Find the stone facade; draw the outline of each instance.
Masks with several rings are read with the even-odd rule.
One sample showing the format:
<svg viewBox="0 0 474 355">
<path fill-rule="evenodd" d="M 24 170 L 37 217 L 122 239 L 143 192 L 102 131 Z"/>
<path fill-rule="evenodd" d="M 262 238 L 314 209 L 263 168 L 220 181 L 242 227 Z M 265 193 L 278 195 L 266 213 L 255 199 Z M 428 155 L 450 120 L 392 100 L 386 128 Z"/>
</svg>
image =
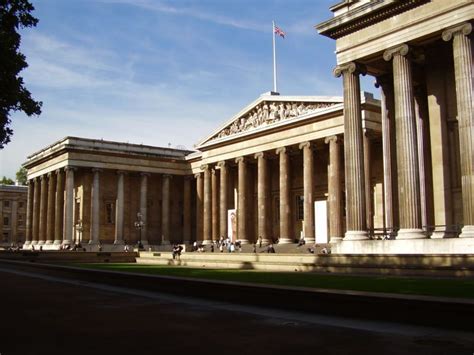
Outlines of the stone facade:
<svg viewBox="0 0 474 355">
<path fill-rule="evenodd" d="M 28 189 L 26 186 L 6 185 L 0 185 L 0 246 L 4 247 L 8 247 L 12 244 L 19 244 L 24 243 L 25 239 L 27 224 L 27 211 Z"/>
<path fill-rule="evenodd" d="M 335 250 L 343 252 L 391 252 L 400 253 L 404 248 L 407 253 L 415 244 L 403 240 L 434 238 L 474 237 L 474 164 L 472 50 L 472 21 L 474 17 L 474 3 L 470 0 L 449 1 L 441 0 L 415 0 L 399 2 L 389 1 L 347 0 L 332 7 L 334 18 L 315 26 L 320 33 L 336 40 L 337 67 L 334 74 L 343 77 L 345 107 L 347 107 L 345 141 L 354 136 L 353 143 L 345 144 L 346 170 L 347 204 L 348 226 L 344 240 Z M 365 240 L 364 231 L 368 229 L 363 217 L 359 215 L 366 198 L 363 184 L 359 182 L 364 168 L 360 157 L 363 153 L 357 103 L 359 74 L 373 75 L 381 91 L 382 111 L 383 189 L 384 225 L 401 242 L 380 244 L 374 247 L 362 241 L 349 243 L 353 239 Z M 431 242 L 416 243 L 428 252 L 442 252 L 443 248 L 459 252 L 472 252 L 473 243 L 464 241 Z M 348 164 L 353 164 L 353 168 L 348 169 Z M 366 164 L 372 159 L 365 159 Z"/>
<path fill-rule="evenodd" d="M 143 244 L 153 246 L 165 245 L 176 242 L 197 242 L 207 244 L 229 235 L 229 229 L 235 228 L 234 239 L 245 243 L 278 241 L 282 243 L 291 243 L 304 236 L 307 242 L 315 242 L 314 201 L 329 201 L 331 239 L 340 240 L 344 229 L 343 201 L 344 179 L 340 171 L 343 166 L 344 125 L 343 100 L 339 97 L 293 97 L 274 95 L 263 95 L 198 145 L 196 152 L 68 137 L 30 156 L 26 164 L 32 199 L 31 229 L 27 233 L 25 246 L 39 244 L 44 249 L 57 249 L 60 245 L 80 242 L 91 246 L 133 244 L 141 240 Z M 221 132 L 250 112 L 254 112 L 267 102 L 279 102 L 283 107 L 298 102 L 315 109 L 302 111 L 297 115 L 235 134 L 222 136 Z M 370 173 L 369 195 L 382 183 L 380 148 L 381 143 L 380 103 L 365 92 L 360 99 L 364 131 L 373 132 L 372 156 L 376 163 Z M 236 210 L 237 219 L 235 227 L 228 224 L 229 210 Z M 139 218 L 143 223 L 141 228 L 134 227 Z M 384 219 L 380 208 L 378 219 Z"/>
</svg>

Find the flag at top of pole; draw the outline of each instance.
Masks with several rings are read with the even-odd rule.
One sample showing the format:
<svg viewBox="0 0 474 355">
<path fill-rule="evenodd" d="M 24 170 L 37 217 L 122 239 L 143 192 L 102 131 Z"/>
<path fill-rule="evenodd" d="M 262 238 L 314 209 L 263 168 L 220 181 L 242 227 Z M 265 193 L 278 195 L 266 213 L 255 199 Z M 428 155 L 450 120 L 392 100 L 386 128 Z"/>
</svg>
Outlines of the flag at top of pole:
<svg viewBox="0 0 474 355">
<path fill-rule="evenodd" d="M 280 28 L 276 26 L 274 21 L 272 21 L 273 29 L 272 27 L 273 45 L 273 77 L 274 81 L 273 90 L 274 92 L 278 92 L 277 89 L 277 78 L 276 59 L 276 53 L 275 36 L 278 35 L 283 38 L 285 38 L 286 33 Z"/>
</svg>

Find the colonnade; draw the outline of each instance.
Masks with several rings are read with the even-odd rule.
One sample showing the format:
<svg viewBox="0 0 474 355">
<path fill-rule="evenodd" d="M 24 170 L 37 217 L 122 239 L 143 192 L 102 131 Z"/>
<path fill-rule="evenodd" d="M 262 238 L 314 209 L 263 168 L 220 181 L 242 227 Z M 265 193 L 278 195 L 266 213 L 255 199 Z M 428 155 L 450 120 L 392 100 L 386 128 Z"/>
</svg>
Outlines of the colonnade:
<svg viewBox="0 0 474 355">
<path fill-rule="evenodd" d="M 407 43 L 384 51 L 383 59 L 392 65 L 391 73 L 378 78 L 378 84 L 382 89 L 382 122 L 385 222 L 388 229 L 399 227 L 397 239 L 413 239 L 426 238 L 426 191 L 425 178 L 426 174 L 423 127 L 423 121 L 419 115 L 421 110 L 414 89 L 412 74 L 412 66 L 417 54 Z M 361 240 L 368 239 L 366 213 L 371 213 L 368 208 L 365 182 L 367 178 L 364 165 L 370 162 L 370 157 L 364 159 L 364 144 L 360 106 L 360 92 L 359 75 L 365 72 L 364 66 L 351 62 L 336 67 L 334 75 L 343 77 L 345 126 L 344 139 L 347 229 L 344 240 Z M 442 37 L 444 41 L 452 41 L 452 55 L 454 62 L 457 112 L 459 125 L 463 222 L 463 227 L 460 237 L 474 237 L 474 160 L 472 58 L 471 36 L 472 26 L 469 22 L 444 30 Z M 449 224 L 448 217 L 443 216 L 435 218 L 435 224 Z M 398 195 L 394 195 L 394 177 L 396 179 Z M 444 189 L 444 185 L 433 188 Z M 393 136 L 397 137 L 395 146 Z M 394 127 L 390 124 L 394 120 Z"/>
<path fill-rule="evenodd" d="M 315 197 L 314 192 L 315 183 L 314 164 L 314 142 L 303 142 L 296 147 L 281 147 L 275 150 L 259 152 L 255 154 L 201 166 L 201 172 L 196 174 L 196 239 L 206 245 L 220 238 L 227 238 L 228 232 L 228 212 L 230 204 L 228 200 L 229 178 L 229 166 L 237 166 L 237 197 L 235 203 L 237 214 L 237 234 L 236 239 L 245 244 L 262 240 L 265 244 L 276 239 L 271 230 L 272 225 L 271 210 L 271 195 L 269 167 L 269 159 L 278 158 L 279 182 L 279 203 L 278 207 L 279 221 L 279 243 L 291 243 L 300 236 L 293 235 L 291 227 L 292 207 L 292 201 L 290 197 L 291 187 L 290 150 L 300 149 L 303 157 L 303 162 L 301 172 L 303 176 L 303 193 L 304 197 L 303 212 L 303 234 L 305 241 L 311 243 L 315 241 L 314 210 Z M 329 234 L 331 241 L 341 240 L 343 227 L 342 218 L 342 189 L 340 151 L 341 139 L 335 136 L 325 138 L 329 148 L 328 183 L 329 219 L 330 223 Z M 249 212 L 255 201 L 249 196 L 250 184 L 254 183 L 249 177 L 249 164 L 256 163 L 257 198 L 256 225 L 257 234 L 254 239 L 250 230 Z"/>
</svg>

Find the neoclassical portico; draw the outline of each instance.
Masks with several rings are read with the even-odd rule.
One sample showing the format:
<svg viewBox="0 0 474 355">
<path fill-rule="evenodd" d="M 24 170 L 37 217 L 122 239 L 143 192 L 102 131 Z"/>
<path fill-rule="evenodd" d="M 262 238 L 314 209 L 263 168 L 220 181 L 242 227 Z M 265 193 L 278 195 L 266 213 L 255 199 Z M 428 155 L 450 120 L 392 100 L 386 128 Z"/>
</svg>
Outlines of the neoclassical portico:
<svg viewBox="0 0 474 355">
<path fill-rule="evenodd" d="M 338 66 L 334 73 L 343 76 L 345 111 L 346 121 L 344 139 L 346 186 L 347 235 L 354 227 L 353 206 L 363 207 L 367 198 L 360 183 L 351 181 L 351 176 L 359 180 L 363 175 L 357 161 L 373 162 L 367 156 L 361 160 L 362 145 L 359 140 L 362 123 L 358 116 L 359 109 L 356 102 L 359 68 L 376 78 L 377 87 L 381 89 L 382 129 L 384 228 L 398 241 L 374 244 L 341 243 L 337 252 L 403 253 L 408 252 L 464 252 L 472 247 L 469 241 L 461 241 L 466 237 L 473 237 L 474 210 L 473 205 L 474 159 L 472 82 L 472 21 L 474 17 L 474 4 L 469 1 L 450 2 L 439 0 L 426 1 L 418 0 L 396 4 L 387 0 L 375 3 L 355 0 L 342 2 L 333 6 L 334 18 L 315 26 L 320 33 L 336 40 Z M 372 228 L 363 224 L 363 218 L 357 219 L 361 230 Z M 364 211 L 371 213 L 371 206 L 368 202 Z M 394 22 L 392 16 L 398 16 Z"/>
</svg>

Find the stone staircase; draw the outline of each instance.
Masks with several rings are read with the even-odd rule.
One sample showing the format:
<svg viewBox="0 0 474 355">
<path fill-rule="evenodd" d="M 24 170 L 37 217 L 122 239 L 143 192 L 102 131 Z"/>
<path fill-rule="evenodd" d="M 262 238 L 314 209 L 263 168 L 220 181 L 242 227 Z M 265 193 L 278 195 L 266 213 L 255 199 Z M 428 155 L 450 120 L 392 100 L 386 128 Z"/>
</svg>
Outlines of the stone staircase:
<svg viewBox="0 0 474 355">
<path fill-rule="evenodd" d="M 278 271 L 293 272 L 297 271 L 325 273 L 376 274 L 381 275 L 432 276 L 441 277 L 466 276 L 470 277 L 474 276 L 474 255 L 359 255 L 313 254 L 301 252 L 290 254 L 284 254 L 278 251 L 274 254 L 265 253 L 263 248 L 255 253 L 247 253 L 244 248 L 242 252 L 231 253 L 225 252 L 184 252 L 179 259 L 173 260 L 171 252 L 140 252 L 137 260 L 137 264 L 177 266 L 216 269 L 232 269 Z M 282 249 L 291 247 L 281 245 Z"/>
</svg>

